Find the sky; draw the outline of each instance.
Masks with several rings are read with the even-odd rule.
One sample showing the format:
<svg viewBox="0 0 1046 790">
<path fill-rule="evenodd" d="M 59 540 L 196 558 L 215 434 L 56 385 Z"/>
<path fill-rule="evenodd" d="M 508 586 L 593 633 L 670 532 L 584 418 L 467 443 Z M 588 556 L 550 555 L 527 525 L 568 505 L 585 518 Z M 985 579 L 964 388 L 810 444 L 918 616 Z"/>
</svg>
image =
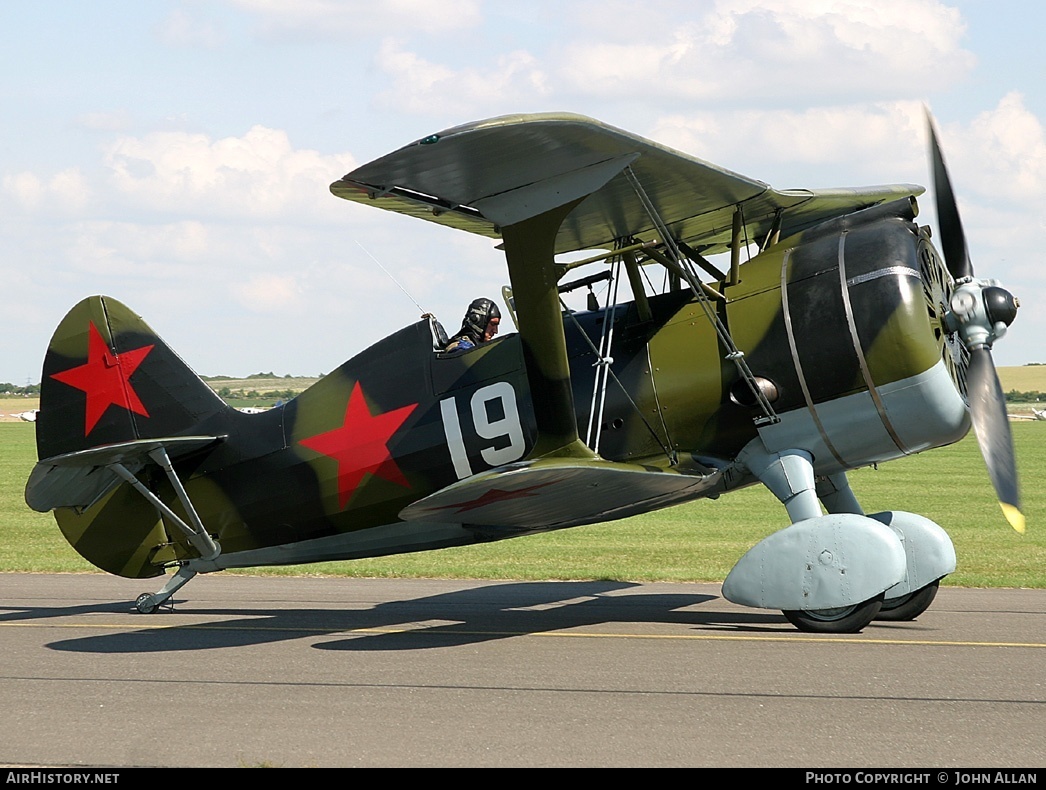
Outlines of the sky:
<svg viewBox="0 0 1046 790">
<path fill-rule="evenodd" d="M 194 370 L 205 375 L 320 375 L 419 316 L 415 301 L 454 330 L 471 298 L 499 297 L 508 272 L 492 240 L 339 200 L 328 185 L 355 167 L 444 128 L 506 113 L 564 111 L 584 114 L 782 189 L 929 182 L 924 105 L 936 119 L 977 277 L 999 279 L 1024 304 L 1012 329 L 993 348 L 999 366 L 1046 362 L 1046 285 L 1041 249 L 1046 230 L 1046 4 L 1033 0 L 529 0 L 525 3 L 496 0 L 153 0 L 4 0 L 0 13 L 0 382 L 37 383 L 49 338 L 65 313 L 86 295 L 107 294 L 135 310 Z M 920 221 L 935 226 L 929 194 L 922 199 Z"/>
</svg>

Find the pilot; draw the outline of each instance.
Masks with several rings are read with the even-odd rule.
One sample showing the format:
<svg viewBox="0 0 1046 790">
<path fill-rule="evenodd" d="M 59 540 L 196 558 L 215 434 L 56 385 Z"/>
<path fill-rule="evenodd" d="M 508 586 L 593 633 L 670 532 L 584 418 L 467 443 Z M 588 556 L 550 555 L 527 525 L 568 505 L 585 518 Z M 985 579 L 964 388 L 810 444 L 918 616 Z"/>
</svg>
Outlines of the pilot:
<svg viewBox="0 0 1046 790">
<path fill-rule="evenodd" d="M 460 331 L 451 338 L 444 350 L 449 351 L 459 351 L 471 349 L 490 341 L 497 334 L 501 316 L 499 308 L 492 300 L 485 298 L 480 298 L 475 300 L 470 304 L 464 317 Z"/>
</svg>

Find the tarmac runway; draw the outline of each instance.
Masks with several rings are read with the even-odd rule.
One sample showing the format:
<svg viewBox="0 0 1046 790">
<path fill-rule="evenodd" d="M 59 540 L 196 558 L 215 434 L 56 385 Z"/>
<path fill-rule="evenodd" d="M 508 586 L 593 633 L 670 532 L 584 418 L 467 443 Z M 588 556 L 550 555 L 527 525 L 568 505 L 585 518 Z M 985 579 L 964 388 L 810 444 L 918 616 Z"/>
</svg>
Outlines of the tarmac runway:
<svg viewBox="0 0 1046 790">
<path fill-rule="evenodd" d="M 146 583 L 102 575 L 0 574 L 0 763 L 10 766 L 175 767 L 458 767 L 667 766 L 837 768 L 1038 768 L 1046 765 L 1046 591 L 942 588 L 932 608 L 913 623 L 875 623 L 857 635 L 823 636 L 799 633 L 777 612 L 741 608 L 721 599 L 719 585 L 603 582 L 503 582 L 200 576 L 180 591 L 175 611 L 146 615 L 131 612 L 136 595 L 160 587 L 156 579 Z"/>
</svg>

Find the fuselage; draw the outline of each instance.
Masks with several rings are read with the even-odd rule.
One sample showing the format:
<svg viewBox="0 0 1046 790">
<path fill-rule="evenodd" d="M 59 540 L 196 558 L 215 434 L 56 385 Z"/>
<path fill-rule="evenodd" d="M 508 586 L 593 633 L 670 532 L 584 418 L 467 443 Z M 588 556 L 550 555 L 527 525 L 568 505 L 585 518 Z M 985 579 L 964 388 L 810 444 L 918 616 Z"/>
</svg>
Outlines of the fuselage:
<svg viewBox="0 0 1046 790">
<path fill-rule="evenodd" d="M 534 396 L 520 335 L 508 334 L 461 354 L 436 352 L 428 320 L 406 327 L 358 354 L 286 405 L 257 415 L 243 414 L 223 404 L 139 318 L 117 302 L 93 296 L 71 310 L 57 331 L 47 354 L 37 439 L 41 461 L 127 443 L 190 441 L 174 457 L 174 469 L 205 529 L 222 547 L 216 560 L 201 561 L 187 534 L 131 486 L 120 485 L 93 503 L 89 494 L 54 511 L 66 538 L 90 561 L 109 572 L 138 577 L 158 575 L 172 563 L 195 560 L 199 570 L 357 558 L 459 545 L 626 515 L 755 483 L 741 452 L 758 441 L 762 454 L 799 450 L 811 457 L 815 474 L 828 475 L 954 442 L 969 429 L 960 358 L 953 359 L 941 317 L 951 283 L 928 238 L 914 225 L 910 204 L 900 201 L 833 220 L 773 245 L 738 268 L 738 278 L 712 283 L 722 298 L 701 299 L 681 288 L 600 310 L 562 314 L 569 403 L 580 441 L 604 460 L 698 479 L 675 495 L 641 499 L 550 524 L 512 521 L 511 531 L 483 523 L 433 522 L 400 514 L 419 500 L 492 469 L 527 461 L 539 446 L 546 402 Z M 142 463 L 138 480 L 178 514 L 186 509 L 168 476 L 156 464 Z M 92 490 L 89 472 L 55 493 L 60 498 Z M 29 499 L 53 508 L 44 482 Z M 729 342 L 744 354 L 748 374 L 728 354 Z M 495 486 L 481 495 L 484 504 L 502 495 Z M 114 374 L 121 388 L 104 388 Z"/>
<path fill-rule="evenodd" d="M 687 289 L 649 297 L 649 318 L 632 302 L 603 310 L 563 316 L 579 435 L 604 458 L 663 467 L 726 467 L 758 435 L 770 451 L 798 448 L 812 453 L 817 473 L 826 474 L 876 463 L 956 441 L 969 429 L 965 401 L 942 355 L 948 356 L 925 281 L 939 265 L 936 253 L 908 216 L 887 215 L 844 218 L 775 245 L 740 267 L 739 282 L 714 284 L 726 298 L 703 305 Z M 402 523 L 397 514 L 408 504 L 470 475 L 526 458 L 535 442 L 535 412 L 543 407 L 531 399 L 518 335 L 506 336 L 458 356 L 434 353 L 428 324 L 424 320 L 389 336 L 349 361 L 281 409 L 239 419 L 226 444 L 190 473 L 189 492 L 211 514 L 204 519 L 222 542 L 224 563 L 245 564 L 359 557 L 471 542 L 466 530 Z M 705 313 L 714 309 L 771 397 L 771 419 L 759 410 Z M 614 341 L 604 354 L 612 372 L 604 388 L 597 380 L 597 348 L 610 322 Z M 243 453 L 239 430 L 264 452 Z M 736 473 L 729 485 L 747 485 L 753 479 Z"/>
</svg>

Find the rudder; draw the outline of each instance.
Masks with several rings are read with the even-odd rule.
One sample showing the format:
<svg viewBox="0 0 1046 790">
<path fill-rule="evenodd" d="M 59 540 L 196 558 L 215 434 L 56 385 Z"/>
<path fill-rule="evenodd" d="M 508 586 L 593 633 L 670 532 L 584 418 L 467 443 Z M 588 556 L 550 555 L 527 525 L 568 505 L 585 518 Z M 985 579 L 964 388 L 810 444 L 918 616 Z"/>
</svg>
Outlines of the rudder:
<svg viewBox="0 0 1046 790">
<path fill-rule="evenodd" d="M 120 302 L 105 296 L 91 296 L 73 307 L 56 329 L 45 356 L 41 385 L 41 404 L 36 426 L 38 457 L 44 459 L 97 446 L 139 439 L 182 435 L 214 413 L 230 409 L 143 320 Z"/>
</svg>

